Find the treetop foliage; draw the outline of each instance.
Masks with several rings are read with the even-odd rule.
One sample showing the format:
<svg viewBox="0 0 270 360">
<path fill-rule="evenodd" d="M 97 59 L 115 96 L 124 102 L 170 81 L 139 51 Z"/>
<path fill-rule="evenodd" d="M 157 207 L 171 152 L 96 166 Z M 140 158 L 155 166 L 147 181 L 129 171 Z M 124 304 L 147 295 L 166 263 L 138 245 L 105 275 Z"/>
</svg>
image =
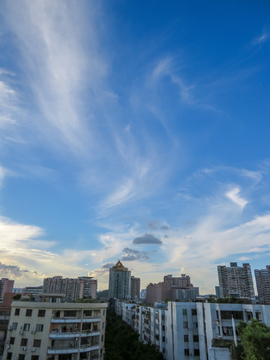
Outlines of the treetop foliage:
<svg viewBox="0 0 270 360">
<path fill-rule="evenodd" d="M 122 321 L 121 317 L 116 315 L 113 309 L 109 309 L 107 313 L 106 327 L 105 344 L 105 360 L 164 360 L 163 356 L 160 352 L 156 350 L 154 346 L 149 344 L 145 345 L 140 341 L 138 340 L 139 334 L 132 329 L 128 324 Z"/>
</svg>

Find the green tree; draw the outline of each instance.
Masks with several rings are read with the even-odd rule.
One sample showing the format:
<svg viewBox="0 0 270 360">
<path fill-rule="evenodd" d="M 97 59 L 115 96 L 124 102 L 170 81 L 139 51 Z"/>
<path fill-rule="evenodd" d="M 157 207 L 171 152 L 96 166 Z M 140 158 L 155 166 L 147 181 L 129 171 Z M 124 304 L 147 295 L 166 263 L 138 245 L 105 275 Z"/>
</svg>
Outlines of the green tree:
<svg viewBox="0 0 270 360">
<path fill-rule="evenodd" d="M 161 353 L 157 351 L 153 345 L 149 344 L 144 345 L 141 341 L 138 340 L 139 335 L 126 323 L 122 321 L 121 317 L 117 316 L 113 310 L 109 309 L 107 313 L 106 329 L 105 342 L 105 360 L 163 360 L 164 358 Z"/>
<path fill-rule="evenodd" d="M 268 327 L 264 324 L 255 319 L 253 319 L 251 323 L 247 324 L 245 323 L 241 323 L 237 326 L 237 330 L 240 336 L 244 354 L 242 355 L 242 359 L 249 360 L 270 360 L 270 327 Z"/>
</svg>

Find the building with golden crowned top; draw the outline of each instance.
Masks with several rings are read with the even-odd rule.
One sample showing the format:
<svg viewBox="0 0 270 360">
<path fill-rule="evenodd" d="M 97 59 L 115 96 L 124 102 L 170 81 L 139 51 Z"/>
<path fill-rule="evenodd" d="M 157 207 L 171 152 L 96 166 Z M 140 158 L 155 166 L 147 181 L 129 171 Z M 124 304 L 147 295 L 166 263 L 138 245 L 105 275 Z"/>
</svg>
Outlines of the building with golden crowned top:
<svg viewBox="0 0 270 360">
<path fill-rule="evenodd" d="M 121 299 L 130 298 L 131 294 L 131 271 L 124 267 L 122 263 L 119 260 L 114 267 L 110 268 L 109 281 L 109 298 L 116 298 Z"/>
</svg>

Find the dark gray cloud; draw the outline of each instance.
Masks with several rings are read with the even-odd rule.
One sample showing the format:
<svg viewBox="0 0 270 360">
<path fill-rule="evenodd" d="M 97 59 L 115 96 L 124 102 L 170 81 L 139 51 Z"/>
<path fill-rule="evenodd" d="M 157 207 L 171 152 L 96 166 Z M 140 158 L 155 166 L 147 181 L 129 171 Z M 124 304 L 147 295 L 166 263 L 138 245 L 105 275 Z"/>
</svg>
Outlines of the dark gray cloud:
<svg viewBox="0 0 270 360">
<path fill-rule="evenodd" d="M 143 236 L 135 238 L 133 241 L 134 244 L 157 244 L 159 245 L 163 243 L 163 242 L 151 234 L 145 233 Z"/>
<path fill-rule="evenodd" d="M 161 226 L 160 229 L 163 230 L 168 230 L 171 228 L 169 226 L 165 225 L 166 226 Z"/>
<path fill-rule="evenodd" d="M 154 220 L 149 222 L 148 223 L 148 227 L 153 230 L 170 230 L 171 228 L 170 226 L 166 225 L 160 225 L 160 222 L 156 220 Z"/>
<path fill-rule="evenodd" d="M 147 260 L 149 259 L 148 252 L 135 250 L 135 249 L 128 248 L 124 248 L 123 251 L 123 252 L 127 254 L 122 256 L 122 260 L 132 261 L 133 260 Z M 134 259 L 130 260 L 127 259 L 127 255 L 135 257 Z"/>
<path fill-rule="evenodd" d="M 121 260 L 124 261 L 132 261 L 137 260 L 137 257 L 133 255 L 123 255 Z"/>
<path fill-rule="evenodd" d="M 22 269 L 17 266 L 7 265 L 4 264 L 0 262 L 0 277 L 9 277 L 7 276 L 14 277 L 20 277 L 25 273 L 29 272 L 30 271 L 26 269 Z"/>
<path fill-rule="evenodd" d="M 164 235 L 165 238 L 169 238 L 169 236 L 168 235 Z"/>
<path fill-rule="evenodd" d="M 114 263 L 106 263 L 103 265 L 102 266 L 103 269 L 108 269 L 114 266 L 116 264 Z"/>
</svg>

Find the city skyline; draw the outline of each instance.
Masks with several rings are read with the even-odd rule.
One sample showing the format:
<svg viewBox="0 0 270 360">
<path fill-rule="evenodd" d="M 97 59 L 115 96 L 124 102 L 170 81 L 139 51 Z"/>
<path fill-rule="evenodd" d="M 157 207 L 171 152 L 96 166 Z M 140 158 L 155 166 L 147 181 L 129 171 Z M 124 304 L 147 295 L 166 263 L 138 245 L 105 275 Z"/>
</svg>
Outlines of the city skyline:
<svg viewBox="0 0 270 360">
<path fill-rule="evenodd" d="M 203 293 L 211 293 L 218 284 L 217 265 L 226 265 L 232 262 L 249 262 L 253 271 L 267 266 L 270 251 L 269 132 L 269 69 L 270 35 L 268 13 L 270 4 L 235 4 L 222 1 L 165 4 L 161 1 L 137 3 L 80 1 L 37 1 L 24 0 L 18 4 L 4 0 L 0 12 L 0 240 L 0 277 L 14 279 L 17 287 L 42 284 L 45 277 L 60 276 L 72 278 L 91 276 L 98 280 L 98 290 L 108 289 L 109 268 L 119 260 L 141 281 L 141 289 L 148 284 L 160 282 L 165 274 L 188 274 Z"/>
</svg>

